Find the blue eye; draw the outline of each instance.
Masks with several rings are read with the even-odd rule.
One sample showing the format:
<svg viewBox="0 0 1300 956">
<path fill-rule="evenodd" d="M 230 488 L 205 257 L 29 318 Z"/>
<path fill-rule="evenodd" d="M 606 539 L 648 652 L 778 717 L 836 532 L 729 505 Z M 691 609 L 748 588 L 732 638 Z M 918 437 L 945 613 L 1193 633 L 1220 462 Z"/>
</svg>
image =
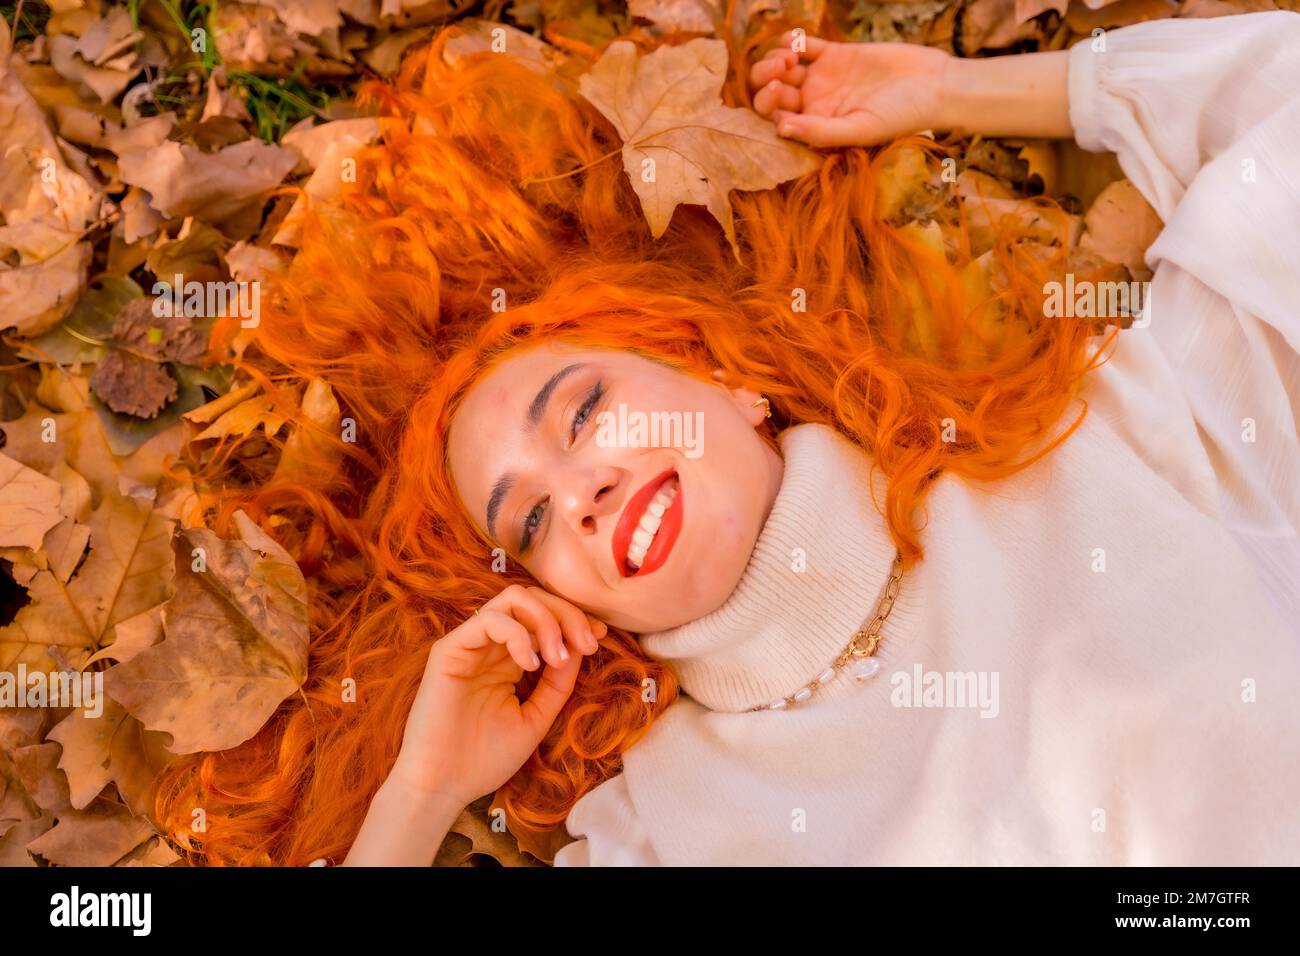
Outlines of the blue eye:
<svg viewBox="0 0 1300 956">
<path fill-rule="evenodd" d="M 538 503 L 530 511 L 526 517 L 519 547 L 521 553 L 526 551 L 531 543 L 532 536 L 540 526 L 544 513 L 544 503 Z"/>
<path fill-rule="evenodd" d="M 576 412 L 571 425 L 571 440 L 575 438 L 580 430 L 587 421 L 593 409 L 604 393 L 603 382 L 598 381 L 592 388 L 583 403 Z"/>
</svg>

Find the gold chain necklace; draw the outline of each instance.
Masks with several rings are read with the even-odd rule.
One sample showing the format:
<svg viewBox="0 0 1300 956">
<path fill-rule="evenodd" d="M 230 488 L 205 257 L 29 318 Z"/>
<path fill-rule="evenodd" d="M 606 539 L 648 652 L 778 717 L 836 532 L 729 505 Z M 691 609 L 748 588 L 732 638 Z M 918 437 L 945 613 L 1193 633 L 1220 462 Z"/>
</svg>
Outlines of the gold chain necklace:
<svg viewBox="0 0 1300 956">
<path fill-rule="evenodd" d="M 903 572 L 901 552 L 896 551 L 889 578 L 872 619 L 857 630 L 845 648 L 830 665 L 813 680 L 788 696 L 780 698 L 768 704 L 750 708 L 750 711 L 781 710 L 809 699 L 815 691 L 835 677 L 845 665 L 854 679 L 860 682 L 868 681 L 880 671 L 881 663 L 874 655 L 882 639 L 881 631 L 899 593 Z"/>
</svg>

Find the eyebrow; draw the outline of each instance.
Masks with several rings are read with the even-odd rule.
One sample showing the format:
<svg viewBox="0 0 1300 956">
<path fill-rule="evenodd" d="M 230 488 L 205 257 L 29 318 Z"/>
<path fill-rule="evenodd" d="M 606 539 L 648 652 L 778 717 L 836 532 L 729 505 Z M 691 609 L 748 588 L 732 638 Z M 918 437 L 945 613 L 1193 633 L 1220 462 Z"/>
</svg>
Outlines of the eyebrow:
<svg viewBox="0 0 1300 956">
<path fill-rule="evenodd" d="M 542 386 L 534 397 L 528 408 L 526 423 L 528 429 L 534 429 L 540 424 L 555 390 L 564 379 L 586 367 L 584 363 L 575 363 L 567 366 L 554 373 Z M 496 479 L 489 496 L 486 512 L 486 526 L 490 536 L 496 541 L 495 523 L 502 505 L 516 479 L 515 473 L 507 473 Z"/>
</svg>

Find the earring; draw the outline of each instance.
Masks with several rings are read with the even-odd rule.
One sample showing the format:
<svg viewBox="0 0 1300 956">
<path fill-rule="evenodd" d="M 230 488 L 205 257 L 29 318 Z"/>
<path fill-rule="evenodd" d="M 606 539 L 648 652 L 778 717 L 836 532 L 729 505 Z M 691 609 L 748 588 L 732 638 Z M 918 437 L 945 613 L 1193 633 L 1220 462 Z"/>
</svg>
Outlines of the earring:
<svg viewBox="0 0 1300 956">
<path fill-rule="evenodd" d="M 761 397 L 752 404 L 751 407 L 756 407 L 761 404 L 765 406 L 765 418 L 771 419 L 772 415 L 772 412 L 770 400 L 765 397 Z"/>
</svg>

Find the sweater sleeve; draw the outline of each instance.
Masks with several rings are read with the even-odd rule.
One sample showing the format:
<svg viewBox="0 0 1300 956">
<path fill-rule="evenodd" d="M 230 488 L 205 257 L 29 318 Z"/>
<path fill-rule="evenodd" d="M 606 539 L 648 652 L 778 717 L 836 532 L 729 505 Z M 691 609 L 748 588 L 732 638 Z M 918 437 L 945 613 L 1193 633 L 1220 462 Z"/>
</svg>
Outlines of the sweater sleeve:
<svg viewBox="0 0 1300 956">
<path fill-rule="evenodd" d="M 1069 110 L 1077 141 L 1087 151 L 1114 151 L 1124 172 L 1165 222 L 1167 228 L 1147 253 L 1148 266 L 1171 260 L 1226 299 L 1277 328 L 1293 352 L 1300 352 L 1300 269 L 1294 269 L 1295 250 L 1300 247 L 1300 46 L 1300 12 L 1274 11 L 1207 19 L 1149 21 L 1080 41 L 1069 52 Z"/>
<path fill-rule="evenodd" d="M 566 825 L 571 835 L 580 838 L 558 851 L 554 860 L 554 866 L 657 866 L 661 864 L 638 818 L 622 773 L 599 785 L 580 799 L 570 812 Z"/>
<path fill-rule="evenodd" d="M 1220 517 L 1253 561 L 1285 620 L 1300 622 L 1300 438 L 1300 270 L 1294 265 L 1300 237 L 1300 13 L 1277 11 L 1199 20 L 1158 20 L 1084 39 L 1069 51 L 1068 105 L 1077 140 L 1084 149 L 1114 151 L 1123 170 L 1166 224 L 1145 257 L 1154 274 L 1146 303 L 1146 327 L 1124 332 L 1115 359 L 1097 371 L 1094 407 L 1149 465 L 1202 509 Z"/>
</svg>

